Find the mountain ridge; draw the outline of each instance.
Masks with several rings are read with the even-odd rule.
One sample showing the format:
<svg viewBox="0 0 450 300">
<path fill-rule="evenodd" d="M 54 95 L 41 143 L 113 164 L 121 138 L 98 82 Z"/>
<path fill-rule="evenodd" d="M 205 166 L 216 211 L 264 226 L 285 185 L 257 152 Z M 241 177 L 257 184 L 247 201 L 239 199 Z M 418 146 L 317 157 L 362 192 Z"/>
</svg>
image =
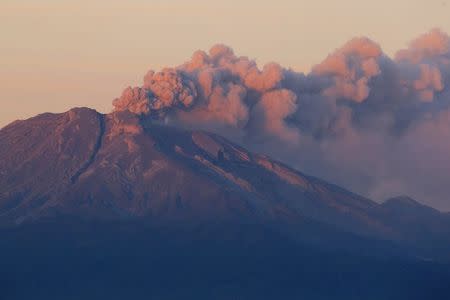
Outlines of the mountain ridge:
<svg viewBox="0 0 450 300">
<path fill-rule="evenodd" d="M 7 299 L 66 299 L 68 293 L 77 299 L 109 298 L 164 299 L 194 298 L 199 299 L 223 298 L 266 299 L 290 298 L 323 299 L 425 299 L 432 293 L 434 299 L 446 299 L 449 293 L 450 263 L 450 215 L 402 197 L 378 203 L 315 177 L 309 176 L 265 155 L 254 153 L 216 134 L 186 130 L 142 119 L 137 115 L 126 111 L 103 114 L 87 108 L 76 108 L 64 113 L 39 115 L 28 120 L 14 122 L 0 130 L 0 265 L 0 297 Z"/>
<path fill-rule="evenodd" d="M 218 135 L 202 131 L 191 131 L 142 120 L 137 115 L 124 111 L 104 115 L 87 108 L 75 108 L 65 113 L 57 114 L 42 114 L 28 120 L 15 122 L 0 130 L 0 139 L 7 142 L 0 146 L 0 216 L 1 223 L 37 222 L 43 218 L 67 215 L 112 219 L 134 218 L 165 222 L 201 220 L 228 220 L 277 224 L 295 236 L 302 223 L 321 224 L 356 236 L 410 244 L 420 248 L 428 238 L 447 244 L 450 225 L 448 215 L 424 206 L 415 206 L 417 211 L 409 212 L 405 201 L 388 201 L 380 204 L 317 178 L 306 175 L 264 155 L 252 153 Z M 406 215 L 399 219 L 397 210 L 405 211 Z M 420 228 L 411 229 L 416 222 Z M 428 255 L 433 252 L 426 246 Z"/>
</svg>

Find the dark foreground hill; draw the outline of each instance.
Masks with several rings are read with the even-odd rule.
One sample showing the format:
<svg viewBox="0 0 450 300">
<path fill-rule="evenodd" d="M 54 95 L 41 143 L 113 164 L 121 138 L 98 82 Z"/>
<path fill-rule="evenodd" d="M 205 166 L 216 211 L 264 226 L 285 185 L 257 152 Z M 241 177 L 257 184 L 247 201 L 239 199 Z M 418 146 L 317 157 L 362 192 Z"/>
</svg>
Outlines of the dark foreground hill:
<svg viewBox="0 0 450 300">
<path fill-rule="evenodd" d="M 178 299 L 182 297 L 214 299 L 431 299 L 447 299 L 450 292 L 450 216 L 405 197 L 394 198 L 380 204 L 318 179 L 303 174 L 265 156 L 251 153 L 219 136 L 204 132 L 193 132 L 142 121 L 135 115 L 125 112 L 104 115 L 82 107 L 62 114 L 44 114 L 28 120 L 15 122 L 0 130 L 0 232 L 1 266 L 0 277 L 4 299 Z"/>
</svg>

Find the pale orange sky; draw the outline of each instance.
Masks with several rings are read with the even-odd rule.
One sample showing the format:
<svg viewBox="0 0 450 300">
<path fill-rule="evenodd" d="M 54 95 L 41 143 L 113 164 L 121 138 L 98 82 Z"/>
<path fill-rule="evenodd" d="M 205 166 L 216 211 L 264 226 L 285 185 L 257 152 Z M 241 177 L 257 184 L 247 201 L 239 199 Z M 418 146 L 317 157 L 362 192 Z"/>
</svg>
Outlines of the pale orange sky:
<svg viewBox="0 0 450 300">
<path fill-rule="evenodd" d="M 390 56 L 410 40 L 434 27 L 450 32 L 450 2 L 446 0 L 338 0 L 308 0 L 247 1 L 163 0 L 129 0 L 125 1 L 107 0 L 0 0 L 0 127 L 16 119 L 29 117 L 44 111 L 60 112 L 75 106 L 90 106 L 106 113 L 111 107 L 111 100 L 119 95 L 125 86 L 138 84 L 148 69 L 176 65 L 188 59 L 195 50 L 208 48 L 217 42 L 224 43 L 234 48 L 237 54 L 253 57 L 261 64 L 271 61 L 276 61 L 287 67 L 307 71 L 312 65 L 321 61 L 326 55 L 352 37 L 364 35 L 376 40 Z"/>
</svg>

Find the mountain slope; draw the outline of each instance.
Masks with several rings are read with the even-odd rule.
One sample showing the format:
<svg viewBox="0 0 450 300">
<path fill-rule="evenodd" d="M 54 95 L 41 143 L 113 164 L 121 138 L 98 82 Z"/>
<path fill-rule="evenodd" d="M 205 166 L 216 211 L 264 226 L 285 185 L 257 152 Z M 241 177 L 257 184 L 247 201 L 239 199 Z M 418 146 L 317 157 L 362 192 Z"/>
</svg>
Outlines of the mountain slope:
<svg viewBox="0 0 450 300">
<path fill-rule="evenodd" d="M 265 156 L 251 153 L 219 136 L 201 131 L 193 132 L 142 121 L 135 115 L 128 112 L 119 112 L 103 115 L 86 108 L 78 108 L 62 114 L 43 114 L 29 120 L 15 122 L 0 131 L 0 222 L 5 225 L 27 223 L 60 216 L 71 216 L 99 220 L 112 220 L 137 219 L 160 224 L 175 222 L 196 223 L 223 220 L 234 222 L 273 224 L 287 234 L 300 239 L 308 238 L 320 240 L 314 230 L 333 236 L 340 232 L 361 237 L 417 246 L 425 241 L 437 243 L 443 247 L 439 254 L 450 248 L 450 217 L 426 207 L 415 205 L 412 210 L 406 202 L 391 200 L 381 205 L 316 178 L 305 175 Z M 434 252 L 426 251 L 427 255 L 434 258 Z"/>
<path fill-rule="evenodd" d="M 149 299 L 178 299 L 182 297 L 200 299 L 426 299 L 432 294 L 434 299 L 447 299 L 450 292 L 450 216 L 405 197 L 394 198 L 380 204 L 313 177 L 308 176 L 268 157 L 250 152 L 217 135 L 199 131 L 188 131 L 142 120 L 128 111 L 103 115 L 86 108 L 77 108 L 61 114 L 43 114 L 28 120 L 15 122 L 0 130 L 0 291 L 1 299 Z"/>
</svg>

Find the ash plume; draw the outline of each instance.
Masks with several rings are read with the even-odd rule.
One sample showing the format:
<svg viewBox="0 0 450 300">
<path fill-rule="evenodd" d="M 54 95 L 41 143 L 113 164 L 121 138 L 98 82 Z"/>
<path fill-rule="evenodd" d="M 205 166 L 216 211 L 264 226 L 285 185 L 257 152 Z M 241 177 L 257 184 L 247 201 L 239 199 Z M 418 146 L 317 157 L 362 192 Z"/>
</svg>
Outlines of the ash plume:
<svg viewBox="0 0 450 300">
<path fill-rule="evenodd" d="M 391 196 L 406 194 L 440 209 L 450 210 L 450 154 L 450 37 L 442 31 L 434 29 L 412 41 L 407 49 L 400 50 L 393 59 L 386 55 L 378 44 L 365 37 L 353 39 L 332 53 L 307 74 L 296 72 L 272 62 L 259 69 L 256 62 L 244 56 L 238 56 L 228 46 L 216 45 L 207 52 L 197 50 L 189 61 L 177 67 L 148 72 L 141 87 L 128 88 L 113 102 L 115 111 L 127 110 L 153 120 L 184 127 L 209 130 L 225 136 L 253 150 L 271 155 L 308 173 L 325 179 L 367 196 L 382 200 Z"/>
</svg>

